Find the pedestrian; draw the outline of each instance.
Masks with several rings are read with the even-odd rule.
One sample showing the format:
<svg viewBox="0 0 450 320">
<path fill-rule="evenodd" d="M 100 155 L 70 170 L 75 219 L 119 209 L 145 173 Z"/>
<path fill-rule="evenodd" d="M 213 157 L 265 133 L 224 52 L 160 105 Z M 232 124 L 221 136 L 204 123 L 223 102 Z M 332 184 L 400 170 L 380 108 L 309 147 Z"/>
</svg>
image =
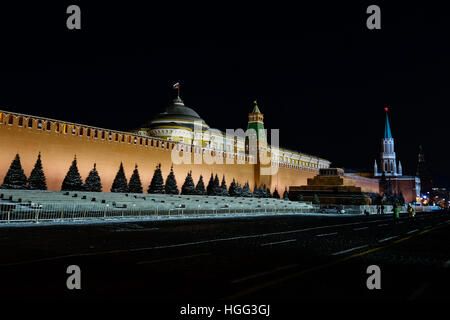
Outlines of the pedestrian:
<svg viewBox="0 0 450 320">
<path fill-rule="evenodd" d="M 384 212 L 384 206 L 382 203 L 381 208 L 381 213 L 383 216 Z"/>
<path fill-rule="evenodd" d="M 364 213 L 367 217 L 369 215 L 369 211 L 366 209 L 365 208 Z"/>
<path fill-rule="evenodd" d="M 408 214 L 408 215 L 410 218 L 413 217 L 413 209 L 411 204 L 409 202 L 407 210 Z"/>
<path fill-rule="evenodd" d="M 393 217 L 394 223 L 398 223 L 397 222 L 399 218 L 399 208 L 397 203 L 394 203 L 393 208 Z"/>
<path fill-rule="evenodd" d="M 381 209 L 380 205 L 377 205 L 377 214 L 380 214 L 381 213 Z"/>
</svg>

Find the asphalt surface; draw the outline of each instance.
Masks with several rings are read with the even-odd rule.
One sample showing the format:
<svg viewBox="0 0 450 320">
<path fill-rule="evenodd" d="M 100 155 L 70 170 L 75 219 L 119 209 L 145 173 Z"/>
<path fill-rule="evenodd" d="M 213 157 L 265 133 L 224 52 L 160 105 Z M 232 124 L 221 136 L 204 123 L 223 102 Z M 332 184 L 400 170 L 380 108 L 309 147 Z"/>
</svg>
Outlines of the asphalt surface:
<svg viewBox="0 0 450 320">
<path fill-rule="evenodd" d="M 391 215 L 353 216 L 310 216 L 298 215 L 229 219 L 208 219 L 180 221 L 134 222 L 75 226 L 0 227 L 0 282 L 0 298 L 17 299 L 144 299 L 154 301 L 177 301 L 181 303 L 205 302 L 335 300 L 349 299 L 364 300 L 384 300 L 449 299 L 450 277 L 450 214 L 443 212 L 418 214 L 414 219 L 404 216 L 394 225 Z M 71 265 L 78 265 L 81 270 L 81 290 L 70 290 L 66 288 L 67 268 Z M 369 290 L 365 284 L 369 274 L 365 271 L 369 265 L 379 265 L 381 274 L 381 289 Z"/>
</svg>

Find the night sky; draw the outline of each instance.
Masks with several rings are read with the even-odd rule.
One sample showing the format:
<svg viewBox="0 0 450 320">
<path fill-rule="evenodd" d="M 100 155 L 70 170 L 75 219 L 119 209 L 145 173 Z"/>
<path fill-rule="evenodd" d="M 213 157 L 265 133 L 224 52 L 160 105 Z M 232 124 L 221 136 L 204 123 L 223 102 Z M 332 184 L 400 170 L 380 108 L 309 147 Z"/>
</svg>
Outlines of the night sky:
<svg viewBox="0 0 450 320">
<path fill-rule="evenodd" d="M 389 106 L 391 126 L 396 145 L 397 158 L 401 160 L 404 174 L 414 174 L 416 170 L 418 146 L 423 145 L 427 162 L 437 186 L 450 186 L 450 169 L 447 157 L 449 95 L 444 93 L 444 46 L 449 38 L 443 34 L 443 9 L 431 5 L 407 3 L 395 6 L 380 3 L 382 30 L 366 29 L 366 8 L 373 2 L 333 5 L 322 2 L 315 7 L 303 5 L 298 7 L 280 2 L 243 7 L 243 3 L 215 2 L 200 5 L 171 3 L 146 7 L 128 2 L 95 6 L 84 1 L 58 3 L 8 6 L 0 5 L 0 109 L 64 120 L 112 129 L 125 130 L 136 128 L 167 106 L 174 95 L 171 85 L 180 80 L 182 97 L 187 106 L 193 107 L 211 127 L 223 130 L 245 128 L 253 100 L 257 98 L 260 109 L 265 115 L 265 128 L 280 128 L 280 146 L 330 159 L 335 166 L 365 171 L 372 170 L 374 160 L 380 152 L 380 140 L 384 133 L 385 106 Z M 82 15 L 82 30 L 69 32 L 66 27 L 66 9 L 69 4 L 80 4 Z"/>
</svg>

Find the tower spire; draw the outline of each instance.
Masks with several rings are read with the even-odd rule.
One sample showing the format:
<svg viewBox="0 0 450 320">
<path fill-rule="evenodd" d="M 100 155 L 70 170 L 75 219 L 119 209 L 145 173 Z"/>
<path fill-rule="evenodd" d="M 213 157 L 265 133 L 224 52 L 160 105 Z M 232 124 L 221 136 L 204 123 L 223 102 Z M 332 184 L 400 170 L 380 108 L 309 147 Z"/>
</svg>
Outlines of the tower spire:
<svg viewBox="0 0 450 320">
<path fill-rule="evenodd" d="M 386 114 L 385 129 L 384 138 L 387 139 L 392 139 L 392 136 L 389 122 L 388 115 L 388 107 L 385 107 Z"/>
</svg>

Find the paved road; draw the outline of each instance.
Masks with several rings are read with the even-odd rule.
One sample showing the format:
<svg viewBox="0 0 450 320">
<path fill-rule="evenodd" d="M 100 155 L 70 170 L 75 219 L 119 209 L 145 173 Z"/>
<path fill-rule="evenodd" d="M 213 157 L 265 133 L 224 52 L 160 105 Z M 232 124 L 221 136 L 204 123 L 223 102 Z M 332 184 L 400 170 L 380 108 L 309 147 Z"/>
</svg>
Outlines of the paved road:
<svg viewBox="0 0 450 320">
<path fill-rule="evenodd" d="M 314 299 L 422 299 L 427 298 L 448 299 L 450 258 L 449 234 L 450 230 L 450 213 L 423 213 L 412 219 L 403 216 L 394 226 L 391 216 L 289 216 L 228 219 L 211 219 L 184 221 L 167 221 L 74 226 L 11 228 L 0 228 L 0 280 L 2 284 L 0 296 L 14 298 L 137 298 L 184 301 L 260 301 Z M 80 266 L 82 275 L 82 289 L 78 291 L 66 289 L 66 268 L 73 264 Z M 381 290 L 368 290 L 366 267 L 375 264 L 381 268 Z"/>
</svg>

